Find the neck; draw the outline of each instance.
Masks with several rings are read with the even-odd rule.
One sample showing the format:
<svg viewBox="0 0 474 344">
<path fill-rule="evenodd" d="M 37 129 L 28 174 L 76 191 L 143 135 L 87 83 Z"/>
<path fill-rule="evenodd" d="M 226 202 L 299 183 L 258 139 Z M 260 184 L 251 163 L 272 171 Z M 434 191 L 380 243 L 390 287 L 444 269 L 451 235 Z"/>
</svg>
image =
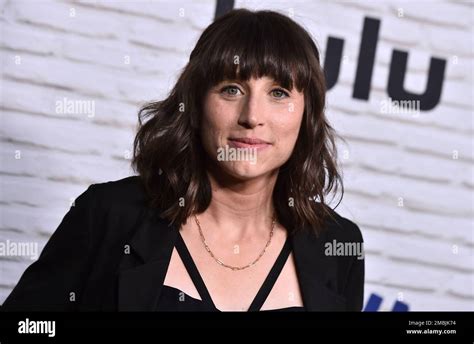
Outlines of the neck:
<svg viewBox="0 0 474 344">
<path fill-rule="evenodd" d="M 266 175 L 250 180 L 237 180 L 229 176 L 225 177 L 216 173 L 208 172 L 212 190 L 212 199 L 210 205 L 203 214 L 198 215 L 201 222 L 204 222 L 212 227 L 216 231 L 212 235 L 236 240 L 255 237 L 256 236 L 267 236 L 270 229 L 275 212 L 272 199 L 273 190 L 278 176 L 277 170 Z"/>
</svg>

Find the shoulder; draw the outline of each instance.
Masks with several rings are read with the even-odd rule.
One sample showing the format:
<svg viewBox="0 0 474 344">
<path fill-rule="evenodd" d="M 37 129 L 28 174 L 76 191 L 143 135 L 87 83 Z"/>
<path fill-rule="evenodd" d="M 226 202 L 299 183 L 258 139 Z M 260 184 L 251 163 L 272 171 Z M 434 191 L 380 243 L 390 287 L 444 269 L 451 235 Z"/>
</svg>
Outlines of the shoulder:
<svg viewBox="0 0 474 344">
<path fill-rule="evenodd" d="M 131 201 L 132 200 L 139 200 L 145 198 L 145 189 L 140 176 L 131 176 L 117 180 L 100 183 L 96 183 L 91 185 L 96 195 L 106 201 L 121 200 L 125 197 L 126 198 L 132 197 Z"/>
<path fill-rule="evenodd" d="M 85 193 L 87 193 L 91 201 L 94 202 L 96 207 L 103 208 L 120 208 L 129 206 L 136 207 L 144 207 L 147 203 L 147 198 L 144 186 L 140 177 L 138 176 L 130 176 L 122 179 L 100 183 L 91 184 Z"/>
<path fill-rule="evenodd" d="M 323 234 L 327 240 L 336 240 L 342 242 L 363 242 L 363 238 L 362 233 L 359 227 L 356 223 L 349 219 L 341 215 L 333 209 L 329 209 L 330 214 L 326 220 L 327 225 L 323 232 Z"/>
<path fill-rule="evenodd" d="M 87 226 L 89 229 L 89 236 L 92 241 L 100 241 L 106 237 L 110 239 L 126 237 L 136 227 L 140 220 L 144 218 L 150 210 L 144 186 L 139 176 L 130 176 L 123 179 L 92 184 L 77 198 L 74 205 L 75 221 L 86 221 L 82 218 L 88 218 Z M 110 235 L 104 235 L 104 233 L 110 233 Z"/>
</svg>

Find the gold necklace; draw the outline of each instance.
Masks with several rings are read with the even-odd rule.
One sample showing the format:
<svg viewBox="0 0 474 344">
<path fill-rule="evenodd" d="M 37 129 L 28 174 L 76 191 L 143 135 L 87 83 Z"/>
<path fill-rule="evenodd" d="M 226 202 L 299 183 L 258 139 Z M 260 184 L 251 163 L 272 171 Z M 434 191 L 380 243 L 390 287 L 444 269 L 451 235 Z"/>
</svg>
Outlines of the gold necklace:
<svg viewBox="0 0 474 344">
<path fill-rule="evenodd" d="M 210 249 L 206 242 L 206 240 L 203 234 L 200 223 L 196 215 L 194 215 L 195 220 L 199 230 L 201 240 L 206 250 L 217 263 L 222 266 L 231 270 L 236 271 L 245 269 L 254 265 L 258 262 L 263 255 L 270 244 L 274 232 L 275 222 L 275 217 L 272 221 L 272 225 L 269 238 L 264 248 L 257 258 L 253 261 L 247 265 L 238 267 L 229 265 L 226 264 L 216 257 Z"/>
</svg>

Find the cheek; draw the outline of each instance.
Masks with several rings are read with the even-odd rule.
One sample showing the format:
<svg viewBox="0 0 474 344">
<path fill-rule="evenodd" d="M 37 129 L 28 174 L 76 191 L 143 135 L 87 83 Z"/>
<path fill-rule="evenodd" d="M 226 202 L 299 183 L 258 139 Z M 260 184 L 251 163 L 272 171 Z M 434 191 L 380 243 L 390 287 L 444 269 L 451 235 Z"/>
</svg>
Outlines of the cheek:
<svg viewBox="0 0 474 344">
<path fill-rule="evenodd" d="M 234 110 L 230 105 L 218 101 L 211 96 L 206 99 L 204 107 L 201 129 L 201 136 L 205 145 L 215 148 L 223 143 L 221 141 L 225 139 L 232 124 Z"/>
<path fill-rule="evenodd" d="M 278 142 L 282 149 L 284 148 L 290 150 L 292 150 L 296 142 L 299 132 L 301 125 L 304 110 L 304 106 L 300 105 L 298 106 L 294 106 L 293 111 L 288 111 L 278 116 L 278 119 L 275 123 L 275 128 L 276 134 L 278 138 Z"/>
</svg>

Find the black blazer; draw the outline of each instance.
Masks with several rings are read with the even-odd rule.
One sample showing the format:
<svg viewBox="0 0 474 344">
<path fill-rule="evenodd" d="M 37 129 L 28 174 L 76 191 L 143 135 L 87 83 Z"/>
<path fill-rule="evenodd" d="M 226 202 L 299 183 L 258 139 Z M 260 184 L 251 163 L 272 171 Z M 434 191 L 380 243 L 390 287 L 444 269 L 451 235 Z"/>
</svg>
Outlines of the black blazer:
<svg viewBox="0 0 474 344">
<path fill-rule="evenodd" d="M 23 274 L 19 282 L 2 306 L 2 310 L 105 311 L 154 311 L 158 301 L 178 231 L 176 227 L 158 216 L 147 205 L 144 188 L 139 177 L 133 176 L 116 181 L 92 185 L 78 197 L 43 250 L 39 258 Z M 331 220 L 323 234 L 317 237 L 309 231 L 292 235 L 293 252 L 304 305 L 309 311 L 360 311 L 363 303 L 364 261 L 354 256 L 326 256 L 324 242 L 362 242 L 362 235 L 356 224 L 334 213 L 337 221 Z"/>
</svg>

